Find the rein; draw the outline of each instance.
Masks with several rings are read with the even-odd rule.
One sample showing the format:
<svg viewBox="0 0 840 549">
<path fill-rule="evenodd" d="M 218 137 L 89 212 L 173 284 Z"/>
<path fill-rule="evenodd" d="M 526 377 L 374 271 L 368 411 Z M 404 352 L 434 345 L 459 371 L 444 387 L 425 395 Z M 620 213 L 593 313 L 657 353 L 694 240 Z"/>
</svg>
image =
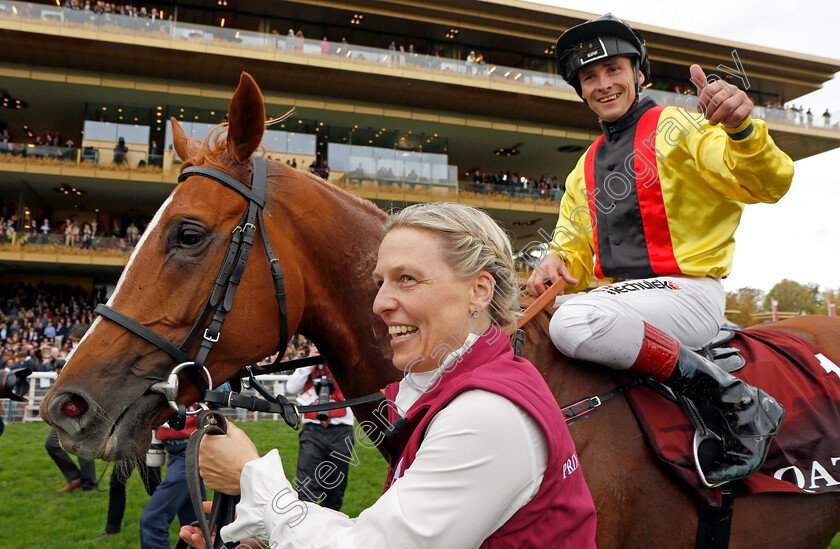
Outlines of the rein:
<svg viewBox="0 0 840 549">
<path fill-rule="evenodd" d="M 162 394 L 177 415 L 169 424 L 175 430 L 183 429 L 187 415 L 197 414 L 197 430 L 190 436 L 186 456 L 188 485 L 198 525 L 207 544 L 215 549 L 237 545 L 222 542 L 220 532 L 222 527 L 232 522 L 238 497 L 215 492 L 209 522 L 203 510 L 198 462 L 198 453 L 201 440 L 206 434 L 226 434 L 226 419 L 218 412 L 207 409 L 207 405 L 220 406 L 281 414 L 287 424 L 296 429 L 300 427 L 302 414 L 355 406 L 386 399 L 383 391 L 355 399 L 297 407 L 282 395 L 273 395 L 256 379 L 256 375 L 324 363 L 319 355 L 283 362 L 279 352 L 272 364 L 248 366 L 232 378 L 255 390 L 262 398 L 243 395 L 236 391 L 214 391 L 212 378 L 205 364 L 210 353 L 219 339 L 224 321 L 233 306 L 234 298 L 249 259 L 257 228 L 261 236 L 271 272 L 278 308 L 282 343 L 288 340 L 287 311 L 283 272 L 269 242 L 263 216 L 267 183 L 267 163 L 263 156 L 254 153 L 252 179 L 249 187 L 221 171 L 204 166 L 191 166 L 184 169 L 178 178 L 179 183 L 194 175 L 209 178 L 235 191 L 248 201 L 247 209 L 235 228 L 211 292 L 201 312 L 181 345 L 177 345 L 154 331 L 106 304 L 98 304 L 94 312 L 150 343 L 170 356 L 177 363 L 165 380 L 161 380 L 150 387 L 149 391 Z M 584 399 L 562 408 L 567 423 L 588 415 L 604 402 L 638 384 L 632 382 L 606 394 Z M 524 339 L 522 327 L 553 300 L 565 284 L 555 283 L 526 309 L 516 324 L 514 343 L 518 355 Z M 180 392 L 179 373 L 185 369 L 201 394 L 203 409 L 188 413 L 184 404 L 176 402 Z M 212 314 L 211 322 L 204 330 L 196 357 L 192 360 L 187 352 Z M 188 547 L 182 539 L 175 547 Z"/>
<path fill-rule="evenodd" d="M 204 307 L 182 344 L 178 346 L 152 330 L 105 304 L 96 305 L 95 312 L 147 341 L 166 353 L 178 363 L 168 379 L 152 386 L 151 391 L 163 394 L 181 419 L 187 415 L 183 405 L 175 403 L 179 390 L 177 372 L 185 368 L 201 394 L 201 401 L 212 386 L 212 380 L 205 364 L 209 354 L 220 337 L 220 332 L 226 316 L 233 306 L 235 294 L 248 261 L 258 224 L 268 260 L 274 285 L 280 320 L 281 342 L 288 340 L 286 297 L 282 270 L 274 254 L 267 236 L 263 218 L 267 181 L 267 163 L 263 156 L 254 153 L 252 179 L 250 188 L 221 171 L 202 166 L 192 166 L 184 169 L 178 179 L 179 183 L 194 175 L 199 175 L 213 180 L 235 191 L 248 201 L 248 206 L 240 221 L 233 231 L 223 262 Z M 194 360 L 190 358 L 187 352 L 212 313 L 212 319 L 208 327 L 204 329 L 199 350 Z M 278 353 L 276 364 L 281 358 Z"/>
<path fill-rule="evenodd" d="M 179 183 L 194 175 L 206 177 L 232 189 L 248 201 L 246 211 L 232 232 L 231 239 L 211 292 L 202 311 L 183 342 L 178 346 L 159 334 L 106 304 L 97 305 L 95 313 L 119 325 L 150 343 L 170 356 L 177 364 L 166 380 L 154 384 L 148 391 L 162 393 L 178 416 L 169 424 L 176 430 L 184 428 L 187 412 L 184 404 L 175 402 L 179 394 L 178 372 L 185 369 L 201 393 L 201 400 L 205 402 L 214 384 L 205 365 L 208 355 L 219 340 L 221 329 L 227 314 L 232 308 L 235 295 L 248 261 L 258 226 L 268 259 L 278 305 L 282 344 L 288 340 L 286 296 L 282 270 L 269 242 L 263 217 L 267 183 L 267 162 L 263 156 L 255 153 L 252 157 L 253 173 L 250 187 L 222 172 L 205 166 L 192 166 L 184 169 L 178 178 Z M 226 421 L 221 414 L 204 410 L 199 412 L 200 427 L 191 435 L 188 447 L 188 480 L 194 509 L 204 538 L 217 549 L 224 546 L 218 533 L 221 527 L 231 522 L 238 497 L 217 493 L 214 497 L 214 503 L 209 524 L 203 511 L 198 468 L 198 447 L 204 434 L 222 434 L 226 432 Z M 291 424 L 300 422 L 300 414 L 285 398 L 272 396 L 271 400 L 281 406 L 284 419 Z M 204 329 L 199 349 L 194 360 L 186 353 L 211 315 L 210 325 Z M 270 395 L 251 374 L 250 378 L 262 396 Z M 266 370 L 276 367 L 282 357 L 279 353 L 276 359 Z M 216 534 L 215 542 L 210 542 L 214 529 Z"/>
</svg>

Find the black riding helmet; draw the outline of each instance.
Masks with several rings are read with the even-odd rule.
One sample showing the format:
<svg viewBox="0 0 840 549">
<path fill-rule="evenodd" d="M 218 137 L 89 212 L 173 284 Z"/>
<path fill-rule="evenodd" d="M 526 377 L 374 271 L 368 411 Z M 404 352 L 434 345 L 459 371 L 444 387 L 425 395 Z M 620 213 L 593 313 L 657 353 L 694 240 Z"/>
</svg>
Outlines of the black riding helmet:
<svg viewBox="0 0 840 549">
<path fill-rule="evenodd" d="M 578 95 L 582 97 L 581 86 L 577 74 L 585 65 L 603 59 L 624 55 L 634 59 L 636 67 L 634 75 L 636 83 L 636 101 L 638 101 L 641 87 L 638 77 L 638 70 L 643 73 L 645 80 L 649 80 L 649 62 L 644 38 L 641 33 L 609 13 L 578 25 L 566 31 L 558 38 L 555 49 L 561 75 L 568 83 L 574 87 Z"/>
</svg>

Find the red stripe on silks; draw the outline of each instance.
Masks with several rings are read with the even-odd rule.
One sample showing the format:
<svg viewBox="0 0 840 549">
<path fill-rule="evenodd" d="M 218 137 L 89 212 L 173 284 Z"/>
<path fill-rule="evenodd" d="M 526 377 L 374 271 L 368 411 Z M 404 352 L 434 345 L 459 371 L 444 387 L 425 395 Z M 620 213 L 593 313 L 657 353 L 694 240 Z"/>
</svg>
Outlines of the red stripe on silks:
<svg viewBox="0 0 840 549">
<path fill-rule="evenodd" d="M 601 135 L 590 147 L 586 153 L 584 169 L 584 173 L 587 192 L 587 199 L 593 227 L 593 243 L 595 256 L 594 267 L 594 275 L 601 280 L 604 276 L 600 264 L 600 257 L 598 251 L 597 214 L 595 197 L 594 174 L 594 161 L 596 152 L 599 147 L 605 140 L 605 136 Z"/>
<path fill-rule="evenodd" d="M 659 275 L 678 274 L 682 273 L 675 255 L 662 193 L 657 164 L 657 158 L 654 150 L 656 141 L 656 131 L 660 115 L 665 107 L 659 106 L 648 110 L 641 118 L 637 125 L 634 141 L 634 167 L 638 199 L 650 264 L 653 271 Z M 641 179 L 652 170 L 654 176 Z M 649 147 L 644 144 L 646 138 L 649 142 Z"/>
</svg>

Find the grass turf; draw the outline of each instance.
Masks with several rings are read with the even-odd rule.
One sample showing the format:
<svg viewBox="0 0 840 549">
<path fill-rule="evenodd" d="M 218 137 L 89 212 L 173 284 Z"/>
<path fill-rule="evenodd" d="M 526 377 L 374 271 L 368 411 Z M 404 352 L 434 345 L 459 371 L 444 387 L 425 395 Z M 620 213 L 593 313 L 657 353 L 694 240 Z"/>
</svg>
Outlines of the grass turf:
<svg viewBox="0 0 840 549">
<path fill-rule="evenodd" d="M 105 492 L 84 492 L 77 490 L 71 494 L 55 494 L 54 490 L 64 485 L 64 479 L 43 446 L 50 428 L 44 423 L 7 424 L 5 433 L 0 439 L 0 515 L 3 519 L 7 546 L 34 549 L 52 547 L 64 547 L 106 549 L 139 547 L 139 520 L 143 507 L 148 499 L 137 472 L 133 473 L 127 484 L 127 503 L 121 534 L 96 540 L 97 536 L 104 531 L 109 495 Z M 367 449 L 357 443 L 355 449 L 361 463 L 350 469 L 349 482 L 342 511 L 355 517 L 379 497 L 388 467 L 378 451 Z M 237 423 L 254 441 L 261 455 L 276 447 L 280 452 L 287 477 L 294 478 L 297 459 L 297 434 L 281 422 L 266 421 Z M 177 540 L 178 522 L 176 517 L 170 530 L 172 545 Z M 112 466 L 99 483 L 107 491 Z M 107 464 L 97 460 L 97 471 L 100 476 Z M 839 534 L 828 549 L 840 549 Z"/>
<path fill-rule="evenodd" d="M 0 516 L 5 527 L 5 537 L 10 547 L 34 549 L 52 547 L 95 548 L 100 549 L 140 547 L 139 520 L 143 507 L 148 499 L 137 472 L 133 473 L 127 484 L 127 503 L 121 534 L 95 539 L 104 531 L 108 505 L 108 492 L 85 492 L 78 490 L 70 494 L 55 494 L 54 490 L 64 486 L 65 480 L 43 446 L 50 428 L 44 423 L 24 424 L 7 424 L 5 432 L 0 439 Z M 357 443 L 356 450 L 360 463 L 350 468 L 349 480 L 342 511 L 355 517 L 379 497 L 388 467 L 378 451 L 367 449 Z M 297 461 L 297 434 L 282 422 L 264 421 L 236 423 L 253 439 L 262 456 L 274 447 L 279 449 L 287 478 L 294 478 Z M 99 483 L 102 490 L 108 490 L 112 466 Z M 170 531 L 171 542 L 175 543 L 179 527 L 177 517 Z M 101 475 L 107 466 L 105 462 L 97 461 L 97 474 Z"/>
</svg>

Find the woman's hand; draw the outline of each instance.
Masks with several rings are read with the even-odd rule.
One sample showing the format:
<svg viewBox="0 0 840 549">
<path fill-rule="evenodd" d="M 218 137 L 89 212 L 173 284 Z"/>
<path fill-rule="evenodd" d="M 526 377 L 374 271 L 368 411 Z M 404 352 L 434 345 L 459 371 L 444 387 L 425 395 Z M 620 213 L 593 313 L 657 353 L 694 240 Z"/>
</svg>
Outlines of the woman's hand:
<svg viewBox="0 0 840 549">
<path fill-rule="evenodd" d="M 231 421 L 227 420 L 227 435 L 208 435 L 203 438 L 199 449 L 199 467 L 201 475 L 207 487 L 225 494 L 234 495 L 240 495 L 240 477 L 245 464 L 260 457 L 255 446 L 245 433 Z"/>
<path fill-rule="evenodd" d="M 198 526 L 186 525 L 181 527 L 179 533 L 179 537 L 192 547 L 199 549 L 205 549 L 205 541 L 201 532 L 201 530 Z M 204 512 L 208 515 L 211 511 L 212 505 L 212 501 L 204 501 L 203 506 Z"/>
<path fill-rule="evenodd" d="M 192 547 L 199 549 L 205 549 L 206 545 L 203 536 L 199 527 L 189 525 L 180 527 L 179 537 Z M 267 546 L 257 540 L 241 540 L 237 548 L 243 548 L 262 549 Z M 204 501 L 203 505 L 204 513 L 210 514 L 212 506 L 212 501 Z M 212 540 L 215 541 L 215 535 Z"/>
</svg>

